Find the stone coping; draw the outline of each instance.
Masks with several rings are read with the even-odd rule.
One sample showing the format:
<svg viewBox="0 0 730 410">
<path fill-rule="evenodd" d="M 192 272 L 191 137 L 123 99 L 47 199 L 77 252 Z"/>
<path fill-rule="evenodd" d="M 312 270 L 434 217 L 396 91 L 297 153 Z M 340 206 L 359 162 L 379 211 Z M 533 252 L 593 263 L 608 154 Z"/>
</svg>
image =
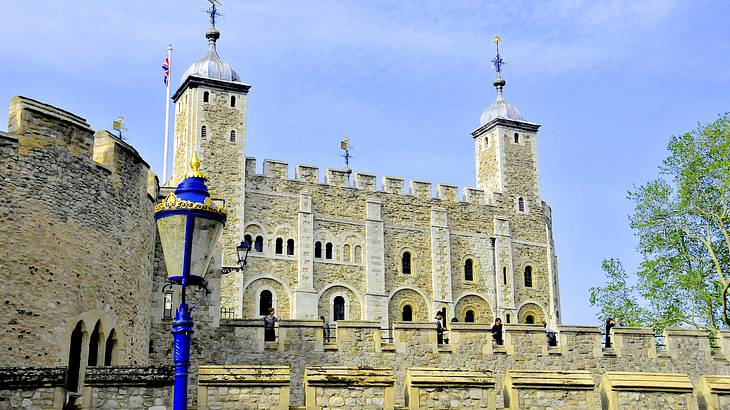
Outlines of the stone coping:
<svg viewBox="0 0 730 410">
<path fill-rule="evenodd" d="M 290 383 L 290 368 L 287 366 L 269 366 L 265 365 L 253 366 L 231 365 L 205 365 L 198 368 L 198 381 L 199 385 L 251 386 L 288 386 Z"/>
<path fill-rule="evenodd" d="M 705 387 L 713 394 L 730 394 L 730 376 L 718 375 L 706 375 L 700 377 L 699 382 L 700 387 Z"/>
<path fill-rule="evenodd" d="M 421 330 L 426 329 L 434 331 L 436 330 L 435 319 L 434 322 L 413 322 L 393 321 L 393 330 L 404 329 L 408 329 Z"/>
<path fill-rule="evenodd" d="M 690 337 L 695 337 L 704 338 L 709 340 L 709 334 L 706 330 L 696 329 L 674 328 L 666 328 L 663 334 L 669 337 L 675 336 Z"/>
<path fill-rule="evenodd" d="M 615 335 L 641 335 L 645 336 L 654 337 L 653 331 L 651 328 L 641 327 L 613 327 L 611 332 Z"/>
<path fill-rule="evenodd" d="M 692 383 L 688 375 L 683 373 L 651 373 L 629 372 L 605 372 L 601 383 L 613 391 L 633 391 L 656 392 L 692 393 L 693 389 Z"/>
<path fill-rule="evenodd" d="M 28 109 L 57 119 L 71 124 L 79 128 L 92 132 L 94 131 L 85 119 L 75 114 L 57 107 L 23 96 L 13 96 L 11 103 L 19 102 L 21 110 Z"/>
<path fill-rule="evenodd" d="M 263 319 L 220 319 L 220 326 L 245 327 L 259 327 L 263 328 L 264 324 Z"/>
<path fill-rule="evenodd" d="M 490 332 L 491 336 L 491 329 L 492 325 L 484 324 L 468 323 L 455 322 L 447 324 L 448 329 L 453 331 L 462 332 Z"/>
<path fill-rule="evenodd" d="M 299 327 L 304 328 L 322 328 L 323 324 L 322 324 L 321 320 L 303 320 L 285 319 L 278 322 L 280 328 L 295 328 Z M 263 324 L 263 319 L 261 321 Z"/>
<path fill-rule="evenodd" d="M 363 368 L 341 367 L 309 367 L 305 369 L 305 383 L 309 386 L 323 386 L 327 387 L 334 386 L 375 386 L 392 387 L 395 381 L 394 372 L 389 368 Z"/>
<path fill-rule="evenodd" d="M 408 368 L 406 376 L 406 384 L 415 387 L 495 387 L 495 380 L 490 370 L 480 371 L 466 370 L 451 368 L 445 368 L 441 369 L 435 368 Z"/>
<path fill-rule="evenodd" d="M 353 321 L 346 320 L 348 321 L 339 320 L 335 324 L 338 329 L 345 328 L 363 328 L 380 329 L 381 323 L 377 321 L 359 321 L 351 320 Z M 319 321 L 320 325 L 321 327 L 321 323 Z"/>
<path fill-rule="evenodd" d="M 575 333 L 594 333 L 600 335 L 602 330 L 596 326 L 580 326 L 564 325 L 560 325 L 556 328 L 558 332 Z"/>
<path fill-rule="evenodd" d="M 546 389 L 553 390 L 557 389 L 578 390 L 593 390 L 594 386 L 594 382 L 592 373 L 588 371 L 563 371 L 541 370 L 508 370 L 505 375 L 506 383 L 511 386 L 517 388 Z"/>
<path fill-rule="evenodd" d="M 545 333 L 546 329 L 545 326 L 540 325 L 536 324 L 532 325 L 528 324 L 503 324 L 503 332 L 528 332 L 541 333 Z"/>
<path fill-rule="evenodd" d="M 171 366 L 155 366 L 145 367 L 123 366 L 117 366 L 113 367 L 87 367 L 84 382 L 84 386 L 166 386 L 173 385 L 174 381 L 174 368 Z"/>
<path fill-rule="evenodd" d="M 33 368 L 17 367 L 5 367 L 0 369 L 0 388 L 17 387 L 30 387 L 35 388 L 41 386 L 63 386 L 65 382 L 66 371 L 66 367 Z"/>
</svg>

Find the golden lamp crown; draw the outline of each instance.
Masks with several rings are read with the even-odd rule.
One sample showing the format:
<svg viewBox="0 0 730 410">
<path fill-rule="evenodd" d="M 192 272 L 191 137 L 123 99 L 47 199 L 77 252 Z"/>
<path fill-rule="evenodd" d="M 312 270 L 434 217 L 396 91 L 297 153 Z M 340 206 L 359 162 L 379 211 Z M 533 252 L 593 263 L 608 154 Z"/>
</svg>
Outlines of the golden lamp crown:
<svg viewBox="0 0 730 410">
<path fill-rule="evenodd" d="M 186 173 L 185 178 L 199 178 L 207 181 L 207 175 L 203 172 L 199 170 L 201 164 L 196 152 L 194 150 L 190 161 L 190 165 L 191 169 Z"/>
</svg>

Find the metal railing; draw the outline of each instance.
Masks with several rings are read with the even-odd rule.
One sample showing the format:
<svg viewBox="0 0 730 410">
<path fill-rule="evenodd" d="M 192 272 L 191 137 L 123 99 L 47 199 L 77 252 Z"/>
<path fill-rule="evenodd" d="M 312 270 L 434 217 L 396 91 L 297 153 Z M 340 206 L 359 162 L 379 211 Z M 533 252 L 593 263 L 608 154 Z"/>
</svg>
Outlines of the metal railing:
<svg viewBox="0 0 730 410">
<path fill-rule="evenodd" d="M 223 319 L 232 319 L 235 317 L 235 313 L 234 308 L 221 307 L 220 312 L 220 318 Z"/>
</svg>

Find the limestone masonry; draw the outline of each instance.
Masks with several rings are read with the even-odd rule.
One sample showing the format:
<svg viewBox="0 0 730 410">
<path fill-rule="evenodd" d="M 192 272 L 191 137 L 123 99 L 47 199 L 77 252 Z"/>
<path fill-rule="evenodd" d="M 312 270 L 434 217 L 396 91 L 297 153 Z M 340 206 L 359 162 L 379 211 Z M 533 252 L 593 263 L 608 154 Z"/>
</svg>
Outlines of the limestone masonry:
<svg viewBox="0 0 730 410">
<path fill-rule="evenodd" d="M 475 149 L 475 188 L 465 188 L 386 176 L 303 165 L 246 157 L 247 111 L 250 88 L 217 53 L 218 30 L 208 29 L 209 53 L 189 67 L 173 97 L 175 117 L 173 175 L 161 184 L 134 148 L 107 131 L 94 132 L 82 117 L 24 96 L 11 99 L 8 132 L 0 132 L 0 269 L 0 319 L 5 323 L 0 338 L 0 408 L 170 408 L 172 389 L 172 338 L 168 330 L 180 295 L 160 292 L 168 276 L 151 209 L 183 179 L 194 151 L 200 157 L 212 194 L 225 202 L 229 218 L 207 273 L 212 293 L 195 312 L 189 405 L 209 409 L 246 408 L 511 408 L 730 408 L 730 333 L 722 332 L 712 341 L 703 330 L 667 329 L 659 346 L 650 328 L 614 328 L 611 347 L 604 347 L 598 328 L 561 325 L 558 277 L 550 209 L 540 194 L 537 149 L 539 125 L 525 120 L 517 108 L 504 101 L 501 72 L 494 82 L 498 94 L 469 138 Z M 276 341 L 265 342 L 261 316 L 272 306 L 280 318 Z M 239 264 L 236 247 L 244 240 L 252 245 L 245 269 L 223 274 Z M 505 345 L 493 344 L 490 327 L 498 316 L 505 322 Z M 446 343 L 437 343 L 435 312 L 445 313 Z M 558 346 L 547 346 L 544 324 L 558 331 Z M 320 315 L 331 325 L 331 337 L 324 336 Z"/>
</svg>

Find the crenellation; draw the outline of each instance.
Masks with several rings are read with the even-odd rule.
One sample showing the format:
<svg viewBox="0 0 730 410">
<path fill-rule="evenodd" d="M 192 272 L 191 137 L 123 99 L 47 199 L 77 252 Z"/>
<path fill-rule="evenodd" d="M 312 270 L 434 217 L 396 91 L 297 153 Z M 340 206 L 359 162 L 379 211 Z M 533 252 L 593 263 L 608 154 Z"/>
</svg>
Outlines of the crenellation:
<svg viewBox="0 0 730 410">
<path fill-rule="evenodd" d="M 284 161 L 265 159 L 263 165 L 263 170 L 264 176 L 271 177 L 279 179 L 288 179 L 288 163 Z"/>
<path fill-rule="evenodd" d="M 295 171 L 295 178 L 296 180 L 310 184 L 319 184 L 319 168 L 315 166 L 301 164 L 297 164 Z"/>
<path fill-rule="evenodd" d="M 479 205 L 486 205 L 485 197 L 485 193 L 483 190 L 479 189 L 465 187 L 463 190 L 463 198 L 464 202 L 471 203 Z"/>
<path fill-rule="evenodd" d="M 350 181 L 351 170 L 347 169 L 327 169 L 326 171 L 325 184 L 336 187 L 343 188 L 351 188 Z"/>
<path fill-rule="evenodd" d="M 411 180 L 409 183 L 409 194 L 417 198 L 425 200 L 431 199 L 433 195 L 432 192 L 432 184 L 429 182 L 415 180 Z"/>
<path fill-rule="evenodd" d="M 456 186 L 444 184 L 437 184 L 436 188 L 437 192 L 437 199 L 447 202 L 455 203 L 458 199 L 457 195 L 458 193 L 458 189 Z"/>
<path fill-rule="evenodd" d="M 403 189 L 404 179 L 401 177 L 397 177 L 383 176 L 382 181 L 383 191 L 389 193 L 402 194 L 404 193 Z"/>
<path fill-rule="evenodd" d="M 354 173 L 354 184 L 355 188 L 361 190 L 369 192 L 373 192 L 377 191 L 376 175 L 361 173 Z"/>
<path fill-rule="evenodd" d="M 246 157 L 245 162 L 245 170 L 246 174 L 248 177 L 252 177 L 256 175 L 263 175 L 261 174 L 257 174 L 256 165 L 257 161 L 255 157 Z"/>
</svg>

